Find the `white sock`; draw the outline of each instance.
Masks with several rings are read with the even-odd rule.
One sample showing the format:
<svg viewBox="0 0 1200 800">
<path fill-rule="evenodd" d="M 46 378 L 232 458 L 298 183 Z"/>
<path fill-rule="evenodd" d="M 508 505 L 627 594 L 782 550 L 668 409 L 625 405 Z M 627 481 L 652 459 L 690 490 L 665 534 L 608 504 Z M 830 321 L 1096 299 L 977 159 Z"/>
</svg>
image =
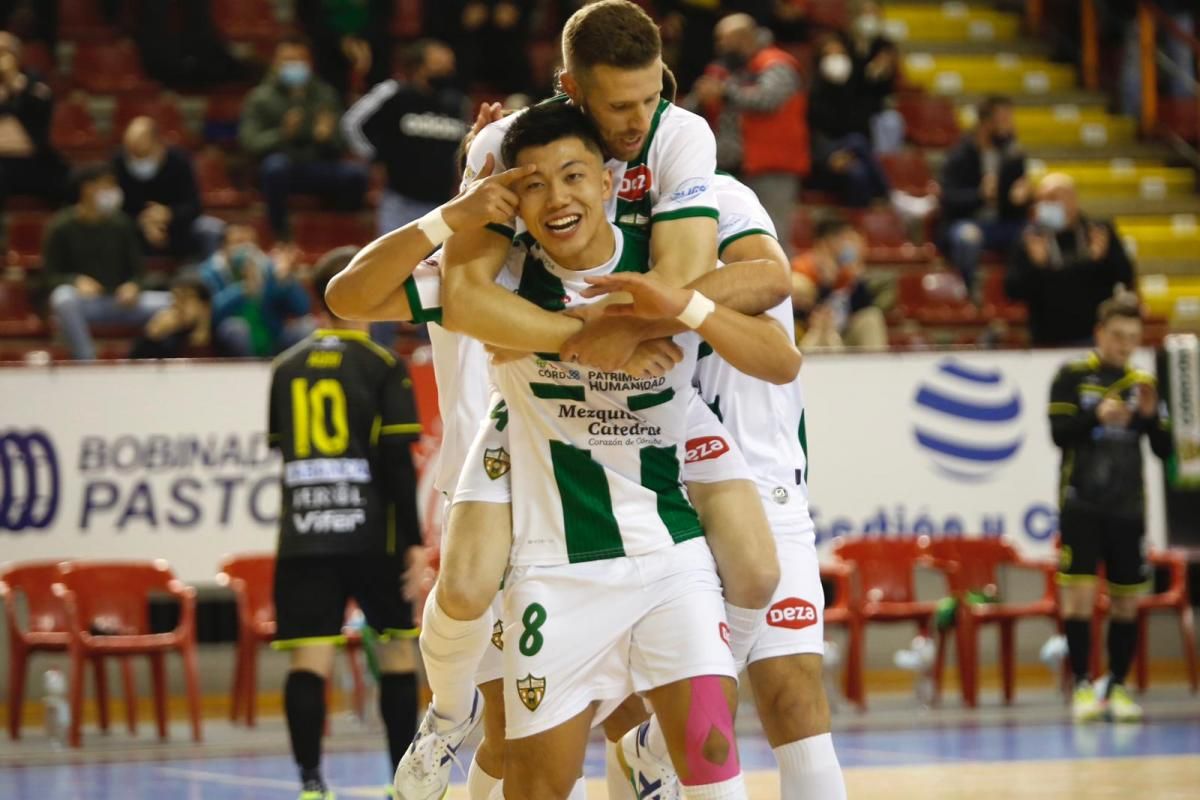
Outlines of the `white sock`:
<svg viewBox="0 0 1200 800">
<path fill-rule="evenodd" d="M 746 665 L 747 658 L 752 648 L 766 624 L 766 616 L 765 609 L 752 609 L 735 606 L 726 601 L 725 608 L 729 630 L 729 645 L 734 657 L 736 668 L 739 674 Z"/>
<path fill-rule="evenodd" d="M 501 785 L 501 779 L 493 777 L 484 771 L 473 757 L 468 770 L 467 781 L 467 789 L 469 800 L 489 800 L 492 791 Z"/>
<path fill-rule="evenodd" d="M 581 776 L 576 782 L 566 800 L 587 800 L 586 778 Z"/>
<path fill-rule="evenodd" d="M 434 694 L 432 707 L 436 715 L 449 723 L 448 727 L 459 724 L 470 715 L 475 693 L 475 672 L 490 640 L 493 625 L 491 609 L 476 620 L 462 621 L 451 618 L 440 608 L 434 592 L 426 602 L 419 642 L 429 684 Z"/>
<path fill-rule="evenodd" d="M 689 786 L 683 785 L 683 796 L 688 800 L 749 800 L 742 776 L 740 773 L 733 778 L 719 783 Z M 821 800 L 827 800 L 823 796 L 816 795 L 812 796 Z"/>
<path fill-rule="evenodd" d="M 669 765 L 671 765 L 670 752 L 658 718 L 655 713 L 648 721 L 648 731 L 646 739 L 646 751 L 657 760 Z"/>
<path fill-rule="evenodd" d="M 847 794 L 843 774 L 830 733 L 824 733 L 784 745 L 773 750 L 779 766 L 781 786 L 780 800 L 798 800 L 810 798 L 820 798 L 824 800 L 846 800 Z"/>
<path fill-rule="evenodd" d="M 620 744 L 606 740 L 606 760 L 605 758 L 607 792 L 609 800 L 637 800 L 629 776 L 621 767 L 617 755 Z"/>
</svg>

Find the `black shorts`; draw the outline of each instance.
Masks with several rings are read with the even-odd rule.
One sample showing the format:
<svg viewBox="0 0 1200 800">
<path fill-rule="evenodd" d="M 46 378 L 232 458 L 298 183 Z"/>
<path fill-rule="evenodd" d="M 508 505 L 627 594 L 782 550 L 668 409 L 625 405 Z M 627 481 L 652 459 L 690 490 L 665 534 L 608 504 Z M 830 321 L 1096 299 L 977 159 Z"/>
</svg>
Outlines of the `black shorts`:
<svg viewBox="0 0 1200 800">
<path fill-rule="evenodd" d="M 1067 505 L 1061 511 L 1060 526 L 1062 544 L 1058 577 L 1059 584 L 1065 585 L 1095 578 L 1099 564 L 1104 563 L 1106 582 L 1114 594 L 1138 592 L 1149 583 L 1150 574 L 1144 551 L 1144 521 L 1140 518 L 1125 517 L 1073 505 Z"/>
<path fill-rule="evenodd" d="M 354 599 L 364 614 L 367 624 L 382 638 L 413 638 L 417 634 L 411 604 L 403 598 L 401 582 L 404 566 L 400 558 L 386 555 L 355 555 L 351 556 L 310 556 L 283 558 L 277 561 L 274 588 L 277 625 L 275 647 L 286 648 L 320 642 L 341 643 L 344 639 L 342 634 L 348 599 Z"/>
</svg>

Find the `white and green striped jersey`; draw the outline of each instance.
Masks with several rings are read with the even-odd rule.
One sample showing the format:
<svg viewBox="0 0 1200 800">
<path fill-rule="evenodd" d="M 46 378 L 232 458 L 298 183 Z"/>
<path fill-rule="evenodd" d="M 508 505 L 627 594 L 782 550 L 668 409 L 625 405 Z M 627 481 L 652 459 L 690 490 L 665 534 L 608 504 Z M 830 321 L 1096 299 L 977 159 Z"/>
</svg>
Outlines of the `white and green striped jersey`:
<svg viewBox="0 0 1200 800">
<path fill-rule="evenodd" d="M 493 368 L 494 381 L 506 402 L 510 449 L 514 540 L 511 561 L 515 565 L 556 565 L 645 554 L 703 535 L 698 517 L 686 498 L 681 479 L 687 436 L 687 410 L 699 341 L 694 333 L 675 337 L 687 357 L 664 377 L 643 379 L 559 361 L 555 354 L 540 354 Z M 570 271 L 555 264 L 536 243 L 522 236 L 524 247 L 515 248 L 498 282 L 549 311 L 593 303 L 579 294 L 588 286 L 584 278 L 619 271 L 648 271 L 649 249 L 645 237 L 613 227 L 617 245 L 611 260 L 587 271 Z"/>
</svg>

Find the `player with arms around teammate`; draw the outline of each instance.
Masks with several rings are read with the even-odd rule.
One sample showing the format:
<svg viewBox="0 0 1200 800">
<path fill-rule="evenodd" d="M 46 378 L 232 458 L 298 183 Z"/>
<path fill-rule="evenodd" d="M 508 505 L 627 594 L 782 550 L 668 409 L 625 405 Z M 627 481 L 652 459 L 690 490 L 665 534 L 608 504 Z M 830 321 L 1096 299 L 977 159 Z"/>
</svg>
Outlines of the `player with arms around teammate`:
<svg viewBox="0 0 1200 800">
<path fill-rule="evenodd" d="M 417 720 L 413 612 L 403 590 L 406 557 L 421 542 L 416 507 L 416 479 L 408 444 L 420 433 L 406 370 L 392 354 L 369 341 L 365 324 L 340 322 L 324 309 L 328 324 L 278 357 L 273 365 L 269 412 L 269 439 L 283 455 L 282 506 L 274 593 L 277 617 L 276 648 L 290 651 L 291 661 L 283 696 L 292 749 L 302 777 L 301 800 L 330 800 L 334 796 L 324 783 L 319 764 L 325 716 L 325 690 L 336 646 L 341 642 L 347 600 L 354 598 L 379 638 L 380 706 L 394 769 L 411 737 Z M 346 248 L 329 253 L 317 267 L 315 283 L 320 298 L 330 278 L 346 265 L 354 251 Z"/>
<path fill-rule="evenodd" d="M 1165 405 L 1160 402 L 1154 377 L 1131 367 L 1129 361 L 1141 341 L 1142 324 L 1135 298 L 1111 298 L 1099 307 L 1095 350 L 1083 358 L 1062 366 L 1051 388 L 1049 412 L 1053 441 L 1063 452 L 1060 482 L 1061 555 L 1058 579 L 1070 660 L 1076 684 L 1072 711 L 1076 722 L 1094 721 L 1108 714 L 1117 721 L 1139 721 L 1143 711 L 1130 697 L 1123 684 L 1136 648 L 1136 613 L 1138 596 L 1148 588 L 1150 575 L 1143 549 L 1145 508 L 1141 436 L 1147 436 L 1154 454 L 1165 460 L 1173 448 Z M 1090 622 L 1094 607 L 1097 567 L 1102 561 L 1112 602 L 1108 636 L 1109 675 L 1104 690 L 1099 690 L 1089 682 Z"/>
</svg>

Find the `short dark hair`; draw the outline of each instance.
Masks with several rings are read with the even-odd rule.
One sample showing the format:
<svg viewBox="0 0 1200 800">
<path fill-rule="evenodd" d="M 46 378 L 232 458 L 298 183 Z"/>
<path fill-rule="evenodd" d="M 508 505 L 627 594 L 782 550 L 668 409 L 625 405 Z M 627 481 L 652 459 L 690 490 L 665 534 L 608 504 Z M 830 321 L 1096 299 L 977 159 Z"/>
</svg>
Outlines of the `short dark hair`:
<svg viewBox="0 0 1200 800">
<path fill-rule="evenodd" d="M 663 70 L 662 90 L 659 95 L 673 104 L 676 100 L 678 88 L 678 82 L 671 69 L 664 63 Z"/>
<path fill-rule="evenodd" d="M 106 177 L 115 178 L 115 172 L 110 162 L 90 162 L 77 167 L 71 172 L 70 184 L 77 198 L 84 185 Z"/>
<path fill-rule="evenodd" d="M 1122 318 L 1142 320 L 1141 310 L 1136 296 L 1131 293 L 1122 293 L 1101 303 L 1097 310 L 1097 324 L 1102 327 L 1115 318 Z"/>
<path fill-rule="evenodd" d="M 546 145 L 564 138 L 572 137 L 577 138 L 589 149 L 604 159 L 604 148 L 599 134 L 590 119 L 577 108 L 564 102 L 552 101 L 538 104 L 517 115 L 505 135 L 501 145 L 501 155 L 504 162 L 510 168 L 515 165 L 519 153 L 526 148 Z"/>
<path fill-rule="evenodd" d="M 853 227 L 847 220 L 839 216 L 829 216 L 820 220 L 815 226 L 814 237 L 815 241 L 822 241 L 836 236 Z"/>
<path fill-rule="evenodd" d="M 979 123 L 984 123 L 990 121 L 997 110 L 1004 108 L 1012 108 L 1013 102 L 1009 96 L 994 94 L 986 97 L 980 102 L 976 108 L 976 116 Z"/>
<path fill-rule="evenodd" d="M 292 32 L 280 38 L 276 43 L 275 51 L 284 46 L 301 47 L 307 49 L 311 55 L 312 49 L 312 45 L 309 39 L 301 33 L 296 32 Z"/>
<path fill-rule="evenodd" d="M 662 56 L 662 42 L 659 28 L 644 10 L 628 0 L 601 0 L 577 10 L 567 21 L 562 31 L 563 63 L 568 71 L 586 71 L 600 64 L 625 69 L 634 69 L 646 66 Z"/>
<path fill-rule="evenodd" d="M 318 261 L 313 270 L 312 277 L 313 287 L 320 309 L 327 314 L 333 315 L 325 298 L 326 290 L 332 279 L 347 266 L 357 253 L 359 248 L 352 246 L 342 246 L 325 253 Z"/>
<path fill-rule="evenodd" d="M 172 279 L 169 286 L 173 290 L 193 291 L 203 303 L 211 303 L 211 291 L 208 285 L 198 273 L 193 271 L 186 271 L 179 274 Z"/>
<path fill-rule="evenodd" d="M 406 77 L 410 77 L 424 65 L 429 49 L 441 42 L 430 38 L 423 38 L 402 47 L 399 54 L 398 65 Z"/>
</svg>

